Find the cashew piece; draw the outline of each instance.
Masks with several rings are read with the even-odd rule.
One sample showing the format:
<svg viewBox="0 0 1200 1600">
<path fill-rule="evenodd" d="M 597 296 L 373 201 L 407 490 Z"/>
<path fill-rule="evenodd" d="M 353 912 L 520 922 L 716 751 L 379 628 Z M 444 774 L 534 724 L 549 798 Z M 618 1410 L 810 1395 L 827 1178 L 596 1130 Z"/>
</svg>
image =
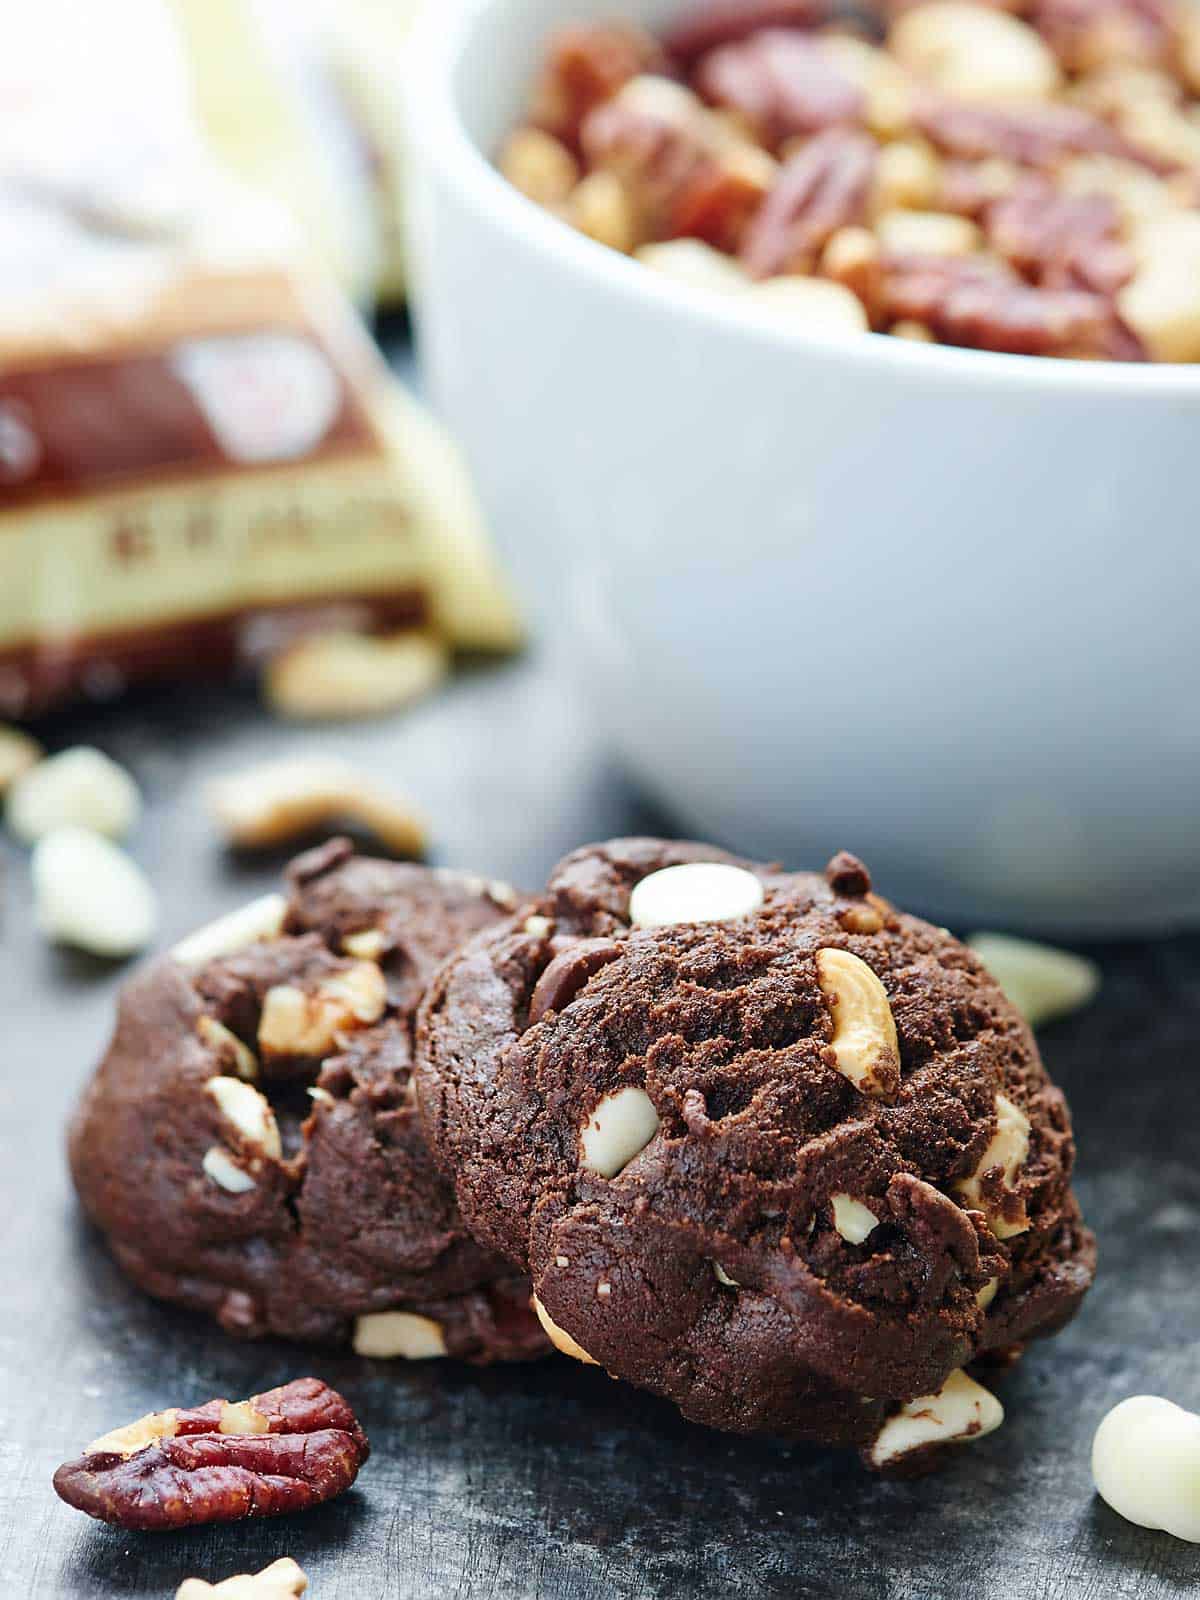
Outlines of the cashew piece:
<svg viewBox="0 0 1200 1600">
<path fill-rule="evenodd" d="M 875 972 L 859 957 L 847 951 L 828 947 L 816 953 L 818 983 L 831 1008 L 834 1030 L 830 1045 L 837 1069 L 862 1093 L 875 1098 L 892 1099 L 898 1093 L 900 1082 L 900 1061 L 898 1037 L 886 990 Z"/>
</svg>

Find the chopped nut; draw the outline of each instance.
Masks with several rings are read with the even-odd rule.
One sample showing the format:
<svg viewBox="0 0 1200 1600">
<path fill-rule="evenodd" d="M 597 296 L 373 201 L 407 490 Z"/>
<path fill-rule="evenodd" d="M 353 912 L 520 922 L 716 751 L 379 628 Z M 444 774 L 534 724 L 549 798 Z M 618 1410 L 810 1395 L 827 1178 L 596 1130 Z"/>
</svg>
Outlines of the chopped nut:
<svg viewBox="0 0 1200 1600">
<path fill-rule="evenodd" d="M 885 252 L 926 256 L 963 256 L 972 254 L 983 246 L 983 236 L 980 229 L 970 220 L 956 215 L 926 211 L 921 212 L 899 210 L 879 216 L 875 229 Z"/>
<path fill-rule="evenodd" d="M 584 1167 L 608 1179 L 617 1176 L 654 1137 L 659 1127 L 659 1117 L 653 1103 L 642 1088 L 627 1086 L 603 1098 L 591 1113 L 580 1132 L 581 1160 Z"/>
<path fill-rule="evenodd" d="M 873 139 L 853 129 L 833 128 L 813 137 L 786 161 L 778 179 L 747 232 L 741 252 L 742 263 L 752 278 L 761 279 L 812 269 L 834 232 L 864 220 L 873 183 L 878 151 Z"/>
<path fill-rule="evenodd" d="M 288 718 L 311 720 L 339 720 L 373 716 L 400 709 L 431 693 L 447 676 L 451 659 L 444 643 L 432 635 L 408 631 L 384 636 L 347 632 L 326 634 L 302 639 L 272 659 L 265 672 L 266 697 L 273 710 Z"/>
<path fill-rule="evenodd" d="M 339 1034 L 372 1024 L 382 1016 L 387 1004 L 386 982 L 380 969 L 374 962 L 361 961 L 345 972 L 324 980 L 312 994 L 291 985 L 278 985 L 268 990 L 264 999 L 258 1031 L 258 1043 L 264 1056 L 289 1057 L 320 1057 L 332 1050 Z"/>
<path fill-rule="evenodd" d="M 0 724 L 0 795 L 6 794 L 15 781 L 44 759 L 45 751 L 38 741 L 18 728 L 5 724 Z"/>
<path fill-rule="evenodd" d="M 249 1192 L 257 1187 L 256 1180 L 235 1163 L 227 1151 L 217 1145 L 209 1148 L 202 1160 L 202 1169 L 209 1178 L 222 1189 L 231 1194 L 240 1194 Z"/>
<path fill-rule="evenodd" d="M 447 1356 L 447 1347 L 441 1323 L 425 1316 L 402 1310 L 361 1315 L 356 1320 L 353 1347 L 359 1355 L 380 1359 L 428 1360 Z"/>
<path fill-rule="evenodd" d="M 571 152 L 557 139 L 539 128 L 525 127 L 512 134 L 506 143 L 499 162 L 500 169 L 510 183 L 534 202 L 546 208 L 554 208 L 564 203 L 580 179 L 579 166 Z"/>
<path fill-rule="evenodd" d="M 813 277 L 785 276 L 766 280 L 753 285 L 745 299 L 746 306 L 758 313 L 767 313 L 781 324 L 825 336 L 854 336 L 870 331 L 866 311 L 857 295 L 841 283 Z"/>
<path fill-rule="evenodd" d="M 976 1293 L 976 1303 L 982 1311 L 988 1309 L 994 1300 L 998 1291 L 1000 1282 L 999 1277 L 994 1277 L 982 1288 Z"/>
<path fill-rule="evenodd" d="M 1149 219 L 1136 230 L 1133 243 L 1137 265 L 1133 280 L 1116 296 L 1119 313 L 1157 361 L 1200 362 L 1200 214 L 1180 211 Z"/>
<path fill-rule="evenodd" d="M 176 1600 L 236 1600 L 297 1600 L 307 1590 L 307 1576 L 292 1558 L 281 1558 L 256 1574 L 239 1574 L 213 1584 L 198 1578 L 189 1578 L 177 1589 Z"/>
<path fill-rule="evenodd" d="M 719 1283 L 726 1287 L 735 1288 L 741 1287 L 740 1283 L 724 1270 L 720 1263 L 714 1260 L 712 1264 L 714 1275 Z"/>
<path fill-rule="evenodd" d="M 378 962 L 387 950 L 387 939 L 382 930 L 375 928 L 362 931 L 347 935 L 342 939 L 341 946 L 343 953 L 358 960 Z"/>
<path fill-rule="evenodd" d="M 892 325 L 889 331 L 892 336 L 914 342 L 927 343 L 936 343 L 933 333 L 925 324 L 909 319 L 902 319 Z M 865 931 L 860 928 L 850 931 Z"/>
<path fill-rule="evenodd" d="M 129 1457 L 159 1439 L 173 1437 L 179 1432 L 178 1407 L 159 1412 L 147 1414 L 136 1421 L 113 1430 L 88 1444 L 86 1453 L 110 1452 Z"/>
<path fill-rule="evenodd" d="M 277 937 L 281 932 L 287 908 L 285 896 L 273 893 L 262 897 L 208 924 L 187 937 L 173 948 L 171 954 L 176 963 L 196 970 L 210 962 L 234 954 L 250 945 Z"/>
<path fill-rule="evenodd" d="M 553 1321 L 539 1299 L 534 1295 L 531 1303 L 541 1325 L 553 1345 L 562 1353 L 584 1364 L 599 1365 L 576 1341 Z"/>
<path fill-rule="evenodd" d="M 156 894 L 144 873 L 125 852 L 102 835 L 79 826 L 64 826 L 38 839 L 32 860 L 35 919 L 40 930 L 49 938 L 110 959 L 123 959 L 143 949 L 153 938 L 158 918 Z"/>
<path fill-rule="evenodd" d="M 1158 1396 L 1140 1395 L 1124 1400 L 1106 1414 L 1095 1433 L 1092 1450 L 1092 1472 L 1097 1492 L 1114 1511 L 1135 1525 L 1165 1532 L 1190 1543 L 1200 1543 L 1200 1416 Z"/>
<path fill-rule="evenodd" d="M 864 1242 L 879 1224 L 879 1219 L 866 1205 L 847 1194 L 843 1193 L 832 1196 L 832 1209 L 835 1229 L 844 1240 L 856 1245 Z"/>
<path fill-rule="evenodd" d="M 1052 947 L 1000 934 L 981 933 L 972 937 L 968 942 L 1011 1001 L 1034 1028 L 1086 1006 L 1097 994 L 1100 984 L 1099 970 L 1093 962 Z"/>
<path fill-rule="evenodd" d="M 837 1069 L 862 1093 L 876 1098 L 891 1099 L 898 1093 L 900 1081 L 900 1060 L 897 1034 L 886 990 L 875 972 L 859 957 L 845 950 L 826 948 L 816 954 L 819 987 L 832 1007 L 833 1035 L 830 1045 Z"/>
<path fill-rule="evenodd" d="M 615 96 L 623 85 L 640 74 L 653 70 L 661 64 L 661 50 L 652 36 L 635 25 L 616 21 L 577 24 L 560 29 L 553 37 L 546 62 L 533 94 L 532 121 L 570 144 L 574 143 L 590 110 Z"/>
<path fill-rule="evenodd" d="M 943 91 L 963 98 L 986 101 L 1048 100 L 1061 86 L 1061 74 L 1053 54 L 1033 28 L 1002 11 L 957 0 L 934 0 L 903 13 L 892 25 L 888 41 L 891 52 L 902 65 Z"/>
<path fill-rule="evenodd" d="M 215 819 L 233 845 L 244 848 L 273 847 L 344 818 L 371 831 L 397 855 L 420 856 L 426 847 L 425 827 L 407 803 L 376 787 L 349 764 L 326 758 L 301 756 L 252 767 L 211 782 L 207 797 Z"/>
<path fill-rule="evenodd" d="M 97 749 L 77 746 L 32 765 L 14 782 L 8 792 L 7 819 L 10 827 L 24 843 L 31 844 L 59 828 L 76 827 L 117 840 L 130 832 L 140 816 L 141 800 L 137 785 L 127 771 Z"/>
<path fill-rule="evenodd" d="M 881 931 L 884 925 L 884 917 L 880 910 L 870 904 L 862 904 L 849 907 L 839 915 L 838 921 L 845 931 L 863 935 L 870 935 Z"/>
<path fill-rule="evenodd" d="M 596 1290 L 596 1294 L 598 1298 L 608 1298 L 611 1296 L 612 1286 L 610 1282 L 605 1279 L 597 1283 Z"/>
<path fill-rule="evenodd" d="M 197 1021 L 196 1030 L 202 1040 L 232 1065 L 238 1077 L 249 1082 L 258 1078 L 259 1066 L 257 1058 L 246 1044 L 215 1018 L 203 1014 Z"/>
<path fill-rule="evenodd" d="M 206 1082 L 205 1089 L 215 1101 L 223 1117 L 233 1125 L 247 1142 L 269 1157 L 279 1159 L 283 1153 L 273 1109 L 262 1093 L 241 1079 L 215 1075 Z"/>
<path fill-rule="evenodd" d="M 916 86 L 910 73 L 884 52 L 860 39 L 847 35 L 831 35 L 820 38 L 820 47 L 846 77 L 859 88 L 864 98 L 863 120 L 867 128 L 880 139 L 886 141 L 898 138 L 910 128 Z"/>
<path fill-rule="evenodd" d="M 760 30 L 741 41 L 718 48 L 702 59 L 696 73 L 696 85 L 707 102 L 736 112 L 764 145 L 774 149 L 790 139 L 807 137 L 826 128 L 856 121 L 865 108 L 865 94 L 855 81 L 841 70 L 834 56 L 811 37 L 793 30 Z"/>
<path fill-rule="evenodd" d="M 601 170 L 590 174 L 581 181 L 566 202 L 565 218 L 579 231 L 598 243 L 624 254 L 630 254 L 638 244 L 640 231 L 634 207 L 624 184 L 616 174 Z"/>
<path fill-rule="evenodd" d="M 922 210 L 935 208 L 941 180 L 941 165 L 931 146 L 923 140 L 912 139 L 889 144 L 880 151 L 876 168 L 871 203 L 872 213 L 879 215 L 898 210 Z"/>
<path fill-rule="evenodd" d="M 544 916 L 532 915 L 526 919 L 523 925 L 523 930 L 529 937 L 541 939 L 548 938 L 553 930 L 553 922 Z"/>
<path fill-rule="evenodd" d="M 690 862 L 662 869 L 640 880 L 631 891 L 628 917 L 633 926 L 643 928 L 661 927 L 682 923 L 703 923 L 736 919 L 753 914 L 763 905 L 764 897 L 762 883 L 755 874 L 731 864 L 712 862 Z"/>
<path fill-rule="evenodd" d="M 988 1174 L 999 1169 L 1001 1188 L 1013 1196 L 1018 1175 L 1029 1154 L 1031 1123 L 1025 1113 L 1002 1093 L 995 1096 L 996 1132 L 981 1157 L 973 1174 L 955 1185 L 969 1208 L 983 1210 L 993 1233 L 999 1240 L 1015 1236 L 1029 1229 L 1029 1221 L 1023 1201 L 1016 1205 L 1005 1204 L 1003 1197 L 994 1195 L 985 1180 Z"/>
<path fill-rule="evenodd" d="M 668 242 L 644 245 L 635 252 L 637 260 L 653 270 L 696 288 L 709 289 L 722 293 L 739 292 L 747 288 L 747 276 L 734 259 L 697 239 L 676 239 Z"/>
<path fill-rule="evenodd" d="M 998 1428 L 1004 1420 L 1003 1408 L 997 1399 L 960 1370 L 950 1374 L 939 1393 L 911 1400 L 885 1423 L 870 1450 L 870 1463 L 878 1468 L 890 1464 L 917 1450 L 948 1443 L 961 1443 L 982 1437 Z"/>
</svg>

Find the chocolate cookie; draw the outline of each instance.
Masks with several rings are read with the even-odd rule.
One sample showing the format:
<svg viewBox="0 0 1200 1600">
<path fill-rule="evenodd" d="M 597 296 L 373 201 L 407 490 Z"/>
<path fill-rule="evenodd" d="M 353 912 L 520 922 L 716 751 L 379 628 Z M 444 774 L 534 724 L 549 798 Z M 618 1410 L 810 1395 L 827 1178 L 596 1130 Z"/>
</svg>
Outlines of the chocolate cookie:
<svg viewBox="0 0 1200 1600">
<path fill-rule="evenodd" d="M 511 889 L 465 875 L 354 857 L 348 843 L 338 840 L 297 860 L 289 870 L 290 897 L 273 896 L 201 932 L 133 978 L 122 994 L 114 1039 L 73 1120 L 69 1142 L 71 1168 L 81 1199 L 131 1278 L 158 1297 L 211 1313 L 233 1333 L 325 1341 L 351 1340 L 365 1354 L 507 1359 L 542 1353 L 544 1340 L 529 1307 L 529 1286 L 504 1259 L 473 1242 L 422 1137 L 411 1091 L 413 1017 L 417 1001 L 436 966 L 468 936 L 500 921 L 517 903 Z"/>
<path fill-rule="evenodd" d="M 998 1403 L 960 1369 L 1061 1327 L 1075 1312 L 1094 1275 L 1094 1247 L 1069 1186 L 1074 1150 L 1066 1102 L 1048 1080 L 1030 1030 L 968 948 L 873 896 L 866 868 L 843 854 L 819 877 L 741 861 L 704 846 L 633 839 L 582 849 L 558 866 L 539 902 L 469 941 L 428 988 L 418 1025 L 417 1080 L 425 1128 L 475 1236 L 531 1273 L 546 1329 L 560 1348 L 675 1402 L 686 1416 L 721 1428 L 864 1446 L 874 1466 L 921 1463 L 939 1444 L 988 1431 L 1002 1416 Z"/>
</svg>

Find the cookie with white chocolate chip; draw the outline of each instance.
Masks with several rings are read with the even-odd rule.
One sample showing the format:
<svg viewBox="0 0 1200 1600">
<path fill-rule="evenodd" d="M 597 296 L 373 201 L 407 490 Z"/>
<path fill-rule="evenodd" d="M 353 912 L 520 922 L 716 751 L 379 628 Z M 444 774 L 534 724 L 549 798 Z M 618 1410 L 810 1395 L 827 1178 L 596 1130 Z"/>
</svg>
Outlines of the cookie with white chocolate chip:
<svg viewBox="0 0 1200 1600">
<path fill-rule="evenodd" d="M 545 1341 L 529 1308 L 529 1286 L 506 1261 L 473 1241 L 422 1137 L 412 1095 L 412 1034 L 415 1006 L 436 965 L 468 936 L 507 917 L 517 900 L 507 886 L 456 873 L 356 857 L 343 840 L 301 857 L 288 872 L 290 897 L 270 897 L 190 938 L 135 976 L 122 993 L 115 1035 L 71 1125 L 69 1160 L 80 1197 L 130 1277 L 155 1296 L 212 1314 L 232 1333 L 351 1343 L 363 1354 L 420 1358 L 447 1354 L 479 1362 L 541 1354 Z"/>
<path fill-rule="evenodd" d="M 972 953 L 947 933 L 900 913 L 872 892 L 866 868 L 842 854 L 820 876 L 753 864 L 700 845 L 632 839 L 582 849 L 562 862 L 539 901 L 465 944 L 428 989 L 418 1022 L 417 1073 L 425 1129 L 475 1235 L 530 1273 L 544 1325 L 560 1349 L 674 1401 L 687 1417 L 722 1428 L 860 1446 L 873 1467 L 929 1465 L 943 1444 L 984 1434 L 999 1422 L 999 1404 L 961 1373 L 967 1364 L 1058 1328 L 1075 1312 L 1094 1275 L 1094 1246 L 1069 1187 L 1074 1147 L 1065 1099 L 1048 1080 L 1029 1029 Z"/>
</svg>

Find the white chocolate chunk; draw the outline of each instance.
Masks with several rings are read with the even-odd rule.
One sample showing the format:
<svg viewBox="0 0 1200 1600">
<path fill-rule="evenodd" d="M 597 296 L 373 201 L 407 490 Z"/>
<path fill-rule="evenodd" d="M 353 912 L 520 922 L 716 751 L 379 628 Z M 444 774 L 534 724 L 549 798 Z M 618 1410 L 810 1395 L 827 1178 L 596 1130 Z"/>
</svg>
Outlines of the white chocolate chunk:
<svg viewBox="0 0 1200 1600">
<path fill-rule="evenodd" d="M 405 1311 L 389 1311 L 359 1316 L 356 1320 L 353 1347 L 358 1354 L 379 1359 L 428 1360 L 446 1356 L 447 1348 L 441 1324 L 430 1318 Z"/>
<path fill-rule="evenodd" d="M 939 1393 L 914 1399 L 886 1422 L 871 1448 L 871 1461 L 876 1466 L 883 1466 L 925 1446 L 964 1442 L 982 1437 L 998 1428 L 1004 1420 L 1003 1408 L 997 1399 L 960 1370 L 950 1374 Z"/>
<path fill-rule="evenodd" d="M 280 934 L 287 909 L 286 898 L 280 894 L 272 892 L 204 926 L 177 944 L 171 952 L 173 960 L 186 967 L 196 969 L 211 962 L 231 955 L 258 942 L 275 938 Z"/>
<path fill-rule="evenodd" d="M 562 1353 L 584 1364 L 599 1365 L 575 1340 L 554 1322 L 538 1298 L 533 1296 L 531 1302 L 533 1308 L 543 1329 L 553 1345 Z"/>
<path fill-rule="evenodd" d="M 223 1190 L 233 1194 L 245 1193 L 256 1188 L 256 1181 L 233 1161 L 227 1151 L 215 1145 L 207 1151 L 202 1161 L 202 1166 L 206 1175 Z"/>
<path fill-rule="evenodd" d="M 136 784 L 128 772 L 97 749 L 82 746 L 69 749 L 34 765 L 13 783 L 7 801 L 8 826 L 28 845 L 57 829 L 71 826 L 116 839 L 129 834 L 141 812 L 141 798 Z"/>
<path fill-rule="evenodd" d="M 580 1138 L 582 1166 L 606 1178 L 618 1175 L 654 1137 L 659 1127 L 659 1116 L 646 1092 L 635 1086 L 627 1086 L 605 1097 L 595 1108 L 581 1130 Z"/>
<path fill-rule="evenodd" d="M 998 1167 L 1002 1169 L 1004 1187 L 1014 1190 L 1018 1175 L 1029 1154 L 1031 1124 L 1025 1113 L 1004 1095 L 997 1094 L 995 1100 L 997 1127 L 996 1132 L 983 1154 L 974 1173 L 956 1186 L 968 1206 L 986 1212 L 992 1233 L 999 1239 L 1013 1237 L 1027 1230 L 1029 1222 L 1023 1208 L 1019 1219 L 1011 1220 L 998 1213 L 993 1214 L 984 1197 L 981 1179 L 988 1171 Z"/>
<path fill-rule="evenodd" d="M 1034 1029 L 1085 1006 L 1096 996 L 1100 986 L 1100 971 L 1093 962 L 1059 949 L 1001 934 L 983 932 L 967 941 L 1007 996 Z"/>
<path fill-rule="evenodd" d="M 60 828 L 38 840 L 32 860 L 35 919 L 39 928 L 48 938 L 108 958 L 121 959 L 140 951 L 152 940 L 158 919 L 157 897 L 142 869 L 119 847 L 97 833 L 75 826 Z"/>
<path fill-rule="evenodd" d="M 849 951 L 829 947 L 817 952 L 816 959 L 819 987 L 832 1008 L 833 1034 L 830 1044 L 838 1071 L 863 1094 L 878 1098 L 893 1098 L 899 1089 L 900 1073 L 899 1043 L 888 996 L 879 977 L 867 963 Z"/>
<path fill-rule="evenodd" d="M 215 1076 L 206 1081 L 205 1088 L 215 1101 L 223 1117 L 233 1125 L 249 1143 L 262 1150 L 265 1155 L 277 1159 L 281 1158 L 282 1150 L 277 1124 L 270 1104 L 259 1091 L 240 1079 L 226 1076 Z"/>
<path fill-rule="evenodd" d="M 879 1219 L 866 1205 L 847 1194 L 841 1193 L 832 1197 L 832 1208 L 835 1229 L 846 1241 L 856 1245 L 864 1242 L 879 1224 Z"/>
<path fill-rule="evenodd" d="M 723 863 L 697 862 L 668 867 L 642 878 L 630 895 L 629 916 L 634 927 L 649 928 L 686 923 L 703 923 L 736 919 L 753 914 L 763 905 L 764 893 L 759 877 L 741 868 Z"/>
<path fill-rule="evenodd" d="M 1168 1533 L 1184 1541 L 1200 1544 L 1200 1416 L 1157 1396 L 1140 1395 L 1125 1400 L 1108 1412 L 1095 1433 L 1092 1452 L 1092 1471 L 1097 1492 L 1114 1511 L 1136 1525 Z"/>
</svg>

